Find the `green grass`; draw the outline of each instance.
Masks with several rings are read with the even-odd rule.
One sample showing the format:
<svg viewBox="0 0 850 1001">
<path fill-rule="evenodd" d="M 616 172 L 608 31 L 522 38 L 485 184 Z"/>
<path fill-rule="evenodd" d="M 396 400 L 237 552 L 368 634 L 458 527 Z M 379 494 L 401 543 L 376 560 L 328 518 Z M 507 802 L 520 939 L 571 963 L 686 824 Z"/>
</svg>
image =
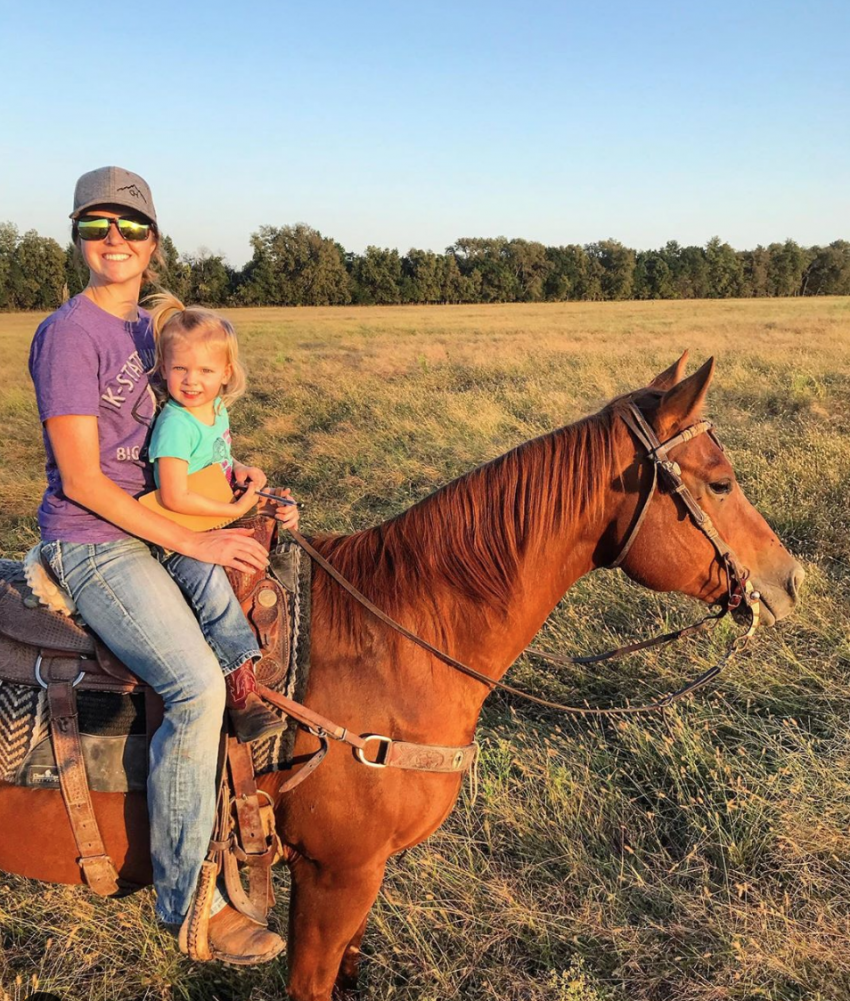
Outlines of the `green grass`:
<svg viewBox="0 0 850 1001">
<path fill-rule="evenodd" d="M 483 748 L 478 799 L 467 789 L 448 824 L 426 844 L 392 861 L 365 940 L 367 995 L 379 1000 L 552 1001 L 842 1001 L 850 997 L 850 753 L 848 730 L 850 646 L 850 301 L 843 299 L 232 311 L 249 368 L 251 392 L 233 411 L 235 449 L 309 502 L 302 519 L 305 531 L 352 531 L 391 516 L 457 475 L 524 440 L 596 409 L 614 394 L 644 383 L 689 346 L 694 364 L 714 353 L 719 364 L 708 406 L 748 494 L 807 568 L 804 602 L 795 618 L 763 632 L 713 689 L 665 716 L 611 723 L 559 718 L 496 695 L 487 702 L 479 733 Z M 34 986 L 83 1001 L 123 998 L 280 998 L 286 964 L 245 971 L 189 964 L 153 923 L 151 890 L 113 904 L 78 889 L 46 886 L 10 876 L 0 884 L 0 1000 L 25 998 Z M 25 368 L 32 316 L 1 316 L 0 321 L 0 416 L 5 432 L 0 466 L 2 555 L 19 556 L 36 538 L 34 514 L 43 486 L 40 431 Z M 640 591 L 618 574 L 598 574 L 578 582 L 544 629 L 541 644 L 566 653 L 584 652 L 694 618 L 693 603 Z M 520 662 L 509 675 L 516 684 L 560 699 L 622 702 L 680 683 L 709 665 L 731 636 L 723 630 L 716 638 L 592 670 L 557 671 Z M 287 882 L 284 869 L 277 873 L 279 923 L 285 920 Z"/>
</svg>

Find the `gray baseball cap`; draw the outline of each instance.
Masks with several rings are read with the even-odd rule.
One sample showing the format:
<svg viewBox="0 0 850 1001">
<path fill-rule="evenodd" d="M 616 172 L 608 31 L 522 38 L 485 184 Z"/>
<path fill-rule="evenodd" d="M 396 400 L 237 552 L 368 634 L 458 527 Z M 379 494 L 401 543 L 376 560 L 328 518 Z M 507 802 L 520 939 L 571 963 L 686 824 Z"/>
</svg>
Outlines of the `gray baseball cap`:
<svg viewBox="0 0 850 1001">
<path fill-rule="evenodd" d="M 74 195 L 74 208 L 69 218 L 77 219 L 87 210 L 96 206 L 113 205 L 131 209 L 140 213 L 156 224 L 156 215 L 153 201 L 149 186 L 140 176 L 125 169 L 114 166 L 106 166 L 83 174 L 77 182 Z"/>
</svg>

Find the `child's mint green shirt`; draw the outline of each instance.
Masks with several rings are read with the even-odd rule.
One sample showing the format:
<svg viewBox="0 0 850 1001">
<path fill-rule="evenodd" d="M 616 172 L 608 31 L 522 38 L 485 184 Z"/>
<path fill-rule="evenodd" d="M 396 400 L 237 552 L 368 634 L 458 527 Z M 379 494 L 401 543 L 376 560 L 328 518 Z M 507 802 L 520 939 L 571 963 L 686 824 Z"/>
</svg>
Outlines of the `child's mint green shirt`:
<svg viewBox="0 0 850 1001">
<path fill-rule="evenodd" d="M 173 457 L 186 460 L 189 464 L 188 473 L 194 473 L 214 463 L 220 463 L 228 479 L 232 483 L 231 437 L 227 410 L 217 398 L 215 405 L 219 411 L 212 426 L 207 425 L 175 401 L 169 400 L 157 416 L 149 448 L 149 458 L 154 464 L 155 485 L 160 486 L 159 470 L 157 460 L 164 457 Z"/>
</svg>

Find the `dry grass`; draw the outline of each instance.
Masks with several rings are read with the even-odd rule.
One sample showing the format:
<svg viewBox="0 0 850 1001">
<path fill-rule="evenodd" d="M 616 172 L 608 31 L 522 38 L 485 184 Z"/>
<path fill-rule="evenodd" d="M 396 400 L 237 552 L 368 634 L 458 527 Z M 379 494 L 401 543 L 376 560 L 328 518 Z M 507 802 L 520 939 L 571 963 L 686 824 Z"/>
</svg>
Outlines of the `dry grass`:
<svg viewBox="0 0 850 1001">
<path fill-rule="evenodd" d="M 850 301 L 845 299 L 232 311 L 250 368 L 252 393 L 233 412 L 237 454 L 254 460 L 309 501 L 304 520 L 308 530 L 353 530 L 396 513 L 454 476 L 529 437 L 593 411 L 613 394 L 644 383 L 689 346 L 694 362 L 714 353 L 719 365 L 710 406 L 747 492 L 805 564 L 809 575 L 804 605 L 794 620 L 764 634 L 715 690 L 665 717 L 612 724 L 555 719 L 496 696 L 488 701 L 482 723 L 482 788 L 477 804 L 465 799 L 442 831 L 420 848 L 393 862 L 366 939 L 368 997 L 404 1001 L 538 999 L 549 1001 L 842 1001 L 850 997 L 850 741 L 847 733 L 850 593 Z M 150 890 L 117 904 L 9 876 L 0 887 L 0 999 L 26 997 L 34 985 L 74 999 L 179 998 L 263 999 L 282 996 L 285 964 L 244 972 L 188 964 L 154 926 Z M 2 454 L 0 536 L 4 556 L 21 554 L 35 538 L 34 512 L 42 489 L 40 434 L 25 367 L 33 316 L 2 316 L 0 322 Z M 615 574 L 581 580 L 543 631 L 547 647 L 572 653 L 685 618 L 688 604 L 642 592 Z M 521 662 L 511 674 L 517 683 L 561 697 L 620 701 L 696 673 L 724 643 L 718 641 L 598 670 L 552 673 Z M 278 917 L 285 915 L 286 879 L 280 872 Z"/>
</svg>

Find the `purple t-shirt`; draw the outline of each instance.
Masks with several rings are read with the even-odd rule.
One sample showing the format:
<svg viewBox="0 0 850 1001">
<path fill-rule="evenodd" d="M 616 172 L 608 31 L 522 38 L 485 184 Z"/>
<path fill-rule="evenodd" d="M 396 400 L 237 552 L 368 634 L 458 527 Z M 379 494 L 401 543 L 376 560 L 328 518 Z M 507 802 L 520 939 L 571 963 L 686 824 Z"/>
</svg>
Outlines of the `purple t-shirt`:
<svg viewBox="0 0 850 1001">
<path fill-rule="evenodd" d="M 32 342 L 29 365 L 41 420 L 64 415 L 90 415 L 98 417 L 101 471 L 134 498 L 153 487 L 152 469 L 147 459 L 147 447 L 155 410 L 155 400 L 147 374 L 153 363 L 154 347 L 149 314 L 140 309 L 137 323 L 126 322 L 102 310 L 84 295 L 74 296 L 40 324 Z M 43 427 L 48 486 L 37 515 L 43 540 L 90 543 L 114 541 L 128 537 L 126 532 L 64 496 L 60 476 L 46 431 Z"/>
</svg>

